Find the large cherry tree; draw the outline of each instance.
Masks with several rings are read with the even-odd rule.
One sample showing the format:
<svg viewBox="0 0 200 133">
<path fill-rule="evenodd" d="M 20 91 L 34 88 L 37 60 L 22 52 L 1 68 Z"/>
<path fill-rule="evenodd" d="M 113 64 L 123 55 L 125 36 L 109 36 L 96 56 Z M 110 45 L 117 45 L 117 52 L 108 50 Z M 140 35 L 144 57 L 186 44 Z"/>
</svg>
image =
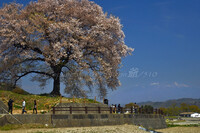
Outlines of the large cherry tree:
<svg viewBox="0 0 200 133">
<path fill-rule="evenodd" d="M 36 2 L 31 2 L 25 7 L 17 3 L 5 4 L 0 10 L 0 66 L 1 80 L 9 81 L 16 85 L 17 81 L 23 77 L 32 74 L 33 76 L 33 80 L 39 81 L 41 86 L 45 86 L 47 81 L 51 79 L 53 80 L 53 89 L 51 93 L 53 95 L 60 95 L 60 85 L 62 81 L 65 86 L 65 92 L 71 95 L 78 96 L 85 96 L 94 88 L 98 90 L 101 97 L 105 96 L 108 89 L 116 89 L 120 84 L 118 77 L 122 58 L 134 51 L 124 43 L 124 33 L 123 33 L 119 18 L 113 16 L 103 12 L 101 7 L 93 2 L 86 0 L 39 0 Z"/>
</svg>

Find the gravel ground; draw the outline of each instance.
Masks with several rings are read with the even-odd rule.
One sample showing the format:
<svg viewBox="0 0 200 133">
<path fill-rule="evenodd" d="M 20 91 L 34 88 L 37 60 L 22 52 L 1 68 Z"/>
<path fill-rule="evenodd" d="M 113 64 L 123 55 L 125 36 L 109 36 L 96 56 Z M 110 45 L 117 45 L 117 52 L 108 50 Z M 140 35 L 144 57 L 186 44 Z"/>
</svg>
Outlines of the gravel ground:
<svg viewBox="0 0 200 133">
<path fill-rule="evenodd" d="M 34 129 L 22 129 L 6 131 L 0 131 L 0 133 L 150 133 L 143 130 L 139 129 L 139 127 L 134 125 L 119 125 L 115 126 L 108 126 L 90 127 L 82 127 L 64 128 L 52 128 L 38 129 L 40 128 Z M 200 127 L 173 127 L 171 128 L 162 129 L 156 130 L 156 131 L 160 133 L 200 133 Z"/>
<path fill-rule="evenodd" d="M 172 127 L 174 128 L 169 128 L 157 130 L 156 131 L 163 133 L 200 133 L 200 127 Z"/>
<path fill-rule="evenodd" d="M 107 126 L 91 127 L 84 127 L 68 128 L 60 128 L 44 129 L 23 129 L 7 131 L 0 131 L 2 133 L 147 133 L 147 132 L 140 129 L 139 128 L 138 126 L 130 125 L 118 125 L 116 126 Z"/>
</svg>

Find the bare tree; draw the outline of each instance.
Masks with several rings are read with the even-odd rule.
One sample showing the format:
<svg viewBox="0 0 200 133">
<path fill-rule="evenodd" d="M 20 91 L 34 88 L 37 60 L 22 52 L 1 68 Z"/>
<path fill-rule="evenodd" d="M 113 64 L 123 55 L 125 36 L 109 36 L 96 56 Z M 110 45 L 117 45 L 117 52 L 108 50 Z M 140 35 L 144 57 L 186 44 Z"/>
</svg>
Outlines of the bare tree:
<svg viewBox="0 0 200 133">
<path fill-rule="evenodd" d="M 3 77 L 16 84 L 19 79 L 29 74 L 34 74 L 33 80 L 41 81 L 41 86 L 45 86 L 46 81 L 53 78 L 53 89 L 51 94 L 56 95 L 60 95 L 60 83 L 63 82 L 66 86 L 65 92 L 77 96 L 86 96 L 86 94 L 94 88 L 98 89 L 100 96 L 105 96 L 108 88 L 113 90 L 120 85 L 118 78 L 119 74 L 118 70 L 121 63 L 121 59 L 132 52 L 133 50 L 125 45 L 124 40 L 124 33 L 123 33 L 119 18 L 107 14 L 103 12 L 101 7 L 93 2 L 86 0 L 38 0 L 38 2 L 31 2 L 25 7 L 16 3 L 6 4 L 0 10 L 0 47 L 1 75 L 8 75 Z"/>
</svg>

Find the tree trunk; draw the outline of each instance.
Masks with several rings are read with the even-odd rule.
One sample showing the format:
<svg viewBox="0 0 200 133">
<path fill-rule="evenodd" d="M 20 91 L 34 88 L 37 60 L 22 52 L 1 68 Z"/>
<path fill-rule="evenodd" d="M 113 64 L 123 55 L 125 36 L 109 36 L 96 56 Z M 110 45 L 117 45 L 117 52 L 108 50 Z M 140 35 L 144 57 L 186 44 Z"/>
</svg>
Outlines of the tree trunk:
<svg viewBox="0 0 200 133">
<path fill-rule="evenodd" d="M 53 96 L 60 96 L 61 95 L 60 90 L 60 73 L 62 72 L 59 71 L 57 72 L 56 72 L 54 77 L 53 80 L 54 80 L 53 83 L 53 89 L 51 93 L 49 93 Z"/>
</svg>

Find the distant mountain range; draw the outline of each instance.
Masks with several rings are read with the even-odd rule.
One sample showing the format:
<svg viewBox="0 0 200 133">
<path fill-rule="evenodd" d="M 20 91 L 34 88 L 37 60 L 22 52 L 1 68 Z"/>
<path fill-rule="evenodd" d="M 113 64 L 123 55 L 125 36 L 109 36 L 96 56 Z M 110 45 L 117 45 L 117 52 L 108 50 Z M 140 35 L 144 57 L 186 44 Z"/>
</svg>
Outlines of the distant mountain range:
<svg viewBox="0 0 200 133">
<path fill-rule="evenodd" d="M 180 98 L 182 99 L 167 100 L 169 101 L 159 102 L 151 102 L 153 101 L 144 102 L 136 103 L 141 106 L 144 105 L 150 105 L 154 107 L 155 108 L 165 107 L 166 108 L 172 106 L 174 103 L 175 105 L 180 107 L 181 102 L 182 103 L 185 103 L 189 105 L 197 105 L 200 109 L 200 99 L 185 98 Z"/>
</svg>

